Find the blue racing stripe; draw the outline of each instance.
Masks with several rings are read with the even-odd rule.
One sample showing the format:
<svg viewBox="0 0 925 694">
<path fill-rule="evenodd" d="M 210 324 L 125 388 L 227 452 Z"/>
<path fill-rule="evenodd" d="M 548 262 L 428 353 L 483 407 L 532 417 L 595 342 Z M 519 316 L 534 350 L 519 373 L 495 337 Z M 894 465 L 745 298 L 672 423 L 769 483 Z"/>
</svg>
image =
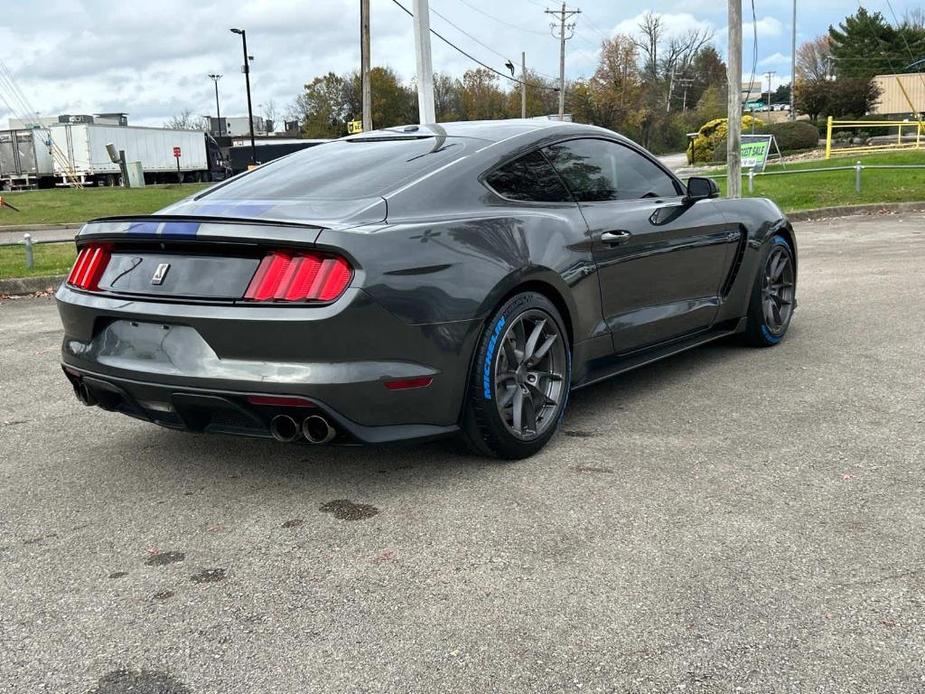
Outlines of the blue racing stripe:
<svg viewBox="0 0 925 694">
<path fill-rule="evenodd" d="M 197 222 L 164 222 L 162 226 L 161 234 L 165 236 L 183 237 L 196 236 L 201 224 Z"/>
<path fill-rule="evenodd" d="M 131 224 L 125 229 L 125 233 L 130 234 L 141 234 L 154 235 L 157 233 L 160 222 L 136 222 Z"/>
</svg>

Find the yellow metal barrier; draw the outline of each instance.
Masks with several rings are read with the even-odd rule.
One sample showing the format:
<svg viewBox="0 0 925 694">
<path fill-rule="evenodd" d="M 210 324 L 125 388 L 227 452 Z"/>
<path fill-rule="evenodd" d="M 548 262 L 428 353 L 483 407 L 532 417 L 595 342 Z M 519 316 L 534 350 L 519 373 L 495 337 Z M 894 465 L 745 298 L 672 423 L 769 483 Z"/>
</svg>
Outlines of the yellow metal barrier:
<svg viewBox="0 0 925 694">
<path fill-rule="evenodd" d="M 895 143 L 888 144 L 852 146 L 838 149 L 839 154 L 845 154 L 883 152 L 902 150 L 913 150 L 922 149 L 924 144 L 922 136 L 925 131 L 925 121 L 919 120 L 906 120 L 902 121 L 892 120 L 875 121 L 871 120 L 834 120 L 830 115 L 827 120 L 825 154 L 825 159 L 830 159 L 832 151 L 833 130 L 843 128 L 897 127 L 897 138 Z M 915 128 L 915 141 L 903 142 L 904 129 L 907 133 L 909 128 Z"/>
</svg>

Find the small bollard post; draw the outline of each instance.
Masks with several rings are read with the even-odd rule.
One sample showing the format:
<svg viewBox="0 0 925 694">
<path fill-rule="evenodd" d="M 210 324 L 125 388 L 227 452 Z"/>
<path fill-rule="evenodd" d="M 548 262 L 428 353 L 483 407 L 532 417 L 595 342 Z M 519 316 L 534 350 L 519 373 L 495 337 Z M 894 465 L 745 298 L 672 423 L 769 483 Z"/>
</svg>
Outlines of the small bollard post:
<svg viewBox="0 0 925 694">
<path fill-rule="evenodd" d="M 857 193 L 861 193 L 861 176 L 862 166 L 861 161 L 857 161 L 855 167 L 855 189 Z"/>
<path fill-rule="evenodd" d="M 33 245 L 31 235 L 25 232 L 24 237 L 26 267 L 28 270 L 32 270 L 34 266 L 33 249 Z"/>
<path fill-rule="evenodd" d="M 748 190 L 751 194 L 754 190 L 754 169 L 750 168 L 748 172 Z"/>
</svg>

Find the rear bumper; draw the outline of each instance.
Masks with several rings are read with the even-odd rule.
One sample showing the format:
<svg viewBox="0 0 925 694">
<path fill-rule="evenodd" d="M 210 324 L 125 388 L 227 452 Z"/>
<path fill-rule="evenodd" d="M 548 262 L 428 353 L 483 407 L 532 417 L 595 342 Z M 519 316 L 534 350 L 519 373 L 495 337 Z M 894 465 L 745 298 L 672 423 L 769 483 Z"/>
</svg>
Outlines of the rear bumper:
<svg viewBox="0 0 925 694">
<path fill-rule="evenodd" d="M 199 304 L 129 300 L 77 291 L 62 284 L 56 296 L 65 332 L 61 359 L 71 379 L 85 379 L 89 385 L 118 394 L 124 404 L 111 408 L 167 426 L 268 436 L 262 410 L 256 410 L 257 420 L 246 426 L 241 423 L 256 412 L 239 411 L 249 393 L 307 397 L 360 442 L 377 442 L 442 435 L 456 429 L 467 382 L 470 357 L 481 326 L 479 320 L 414 326 L 390 313 L 360 289 L 351 289 L 330 306 L 310 307 Z M 405 390 L 389 390 L 386 381 L 423 376 L 434 379 L 427 387 Z M 196 415 L 210 402 L 222 413 L 214 422 Z M 244 418 L 224 417 L 227 410 Z M 143 403 L 159 403 L 153 411 Z M 223 417 L 234 425 L 222 425 Z"/>
<path fill-rule="evenodd" d="M 332 444 L 381 444 L 399 441 L 438 438 L 458 432 L 457 425 L 407 424 L 368 426 L 357 423 L 323 402 L 306 400 L 306 407 L 296 407 L 252 404 L 247 397 L 256 394 L 250 392 L 216 391 L 176 387 L 105 376 L 65 366 L 64 371 L 76 391 L 79 384 L 86 387 L 94 402 L 105 410 L 117 412 L 172 429 L 267 438 L 271 438 L 270 421 L 276 415 L 288 415 L 298 423 L 313 415 L 319 415 L 327 419 L 337 433 Z"/>
</svg>

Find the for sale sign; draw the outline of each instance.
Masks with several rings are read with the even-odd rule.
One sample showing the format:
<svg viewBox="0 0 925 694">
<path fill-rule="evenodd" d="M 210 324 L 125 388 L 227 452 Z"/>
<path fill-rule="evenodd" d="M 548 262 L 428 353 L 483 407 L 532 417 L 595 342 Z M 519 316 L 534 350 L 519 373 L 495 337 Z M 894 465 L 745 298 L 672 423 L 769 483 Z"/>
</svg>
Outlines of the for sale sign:
<svg viewBox="0 0 925 694">
<path fill-rule="evenodd" d="M 756 171 L 763 171 L 766 165 L 775 136 L 768 134 L 747 135 L 743 134 L 741 138 L 740 152 L 741 166 L 743 170 L 752 169 Z"/>
</svg>

